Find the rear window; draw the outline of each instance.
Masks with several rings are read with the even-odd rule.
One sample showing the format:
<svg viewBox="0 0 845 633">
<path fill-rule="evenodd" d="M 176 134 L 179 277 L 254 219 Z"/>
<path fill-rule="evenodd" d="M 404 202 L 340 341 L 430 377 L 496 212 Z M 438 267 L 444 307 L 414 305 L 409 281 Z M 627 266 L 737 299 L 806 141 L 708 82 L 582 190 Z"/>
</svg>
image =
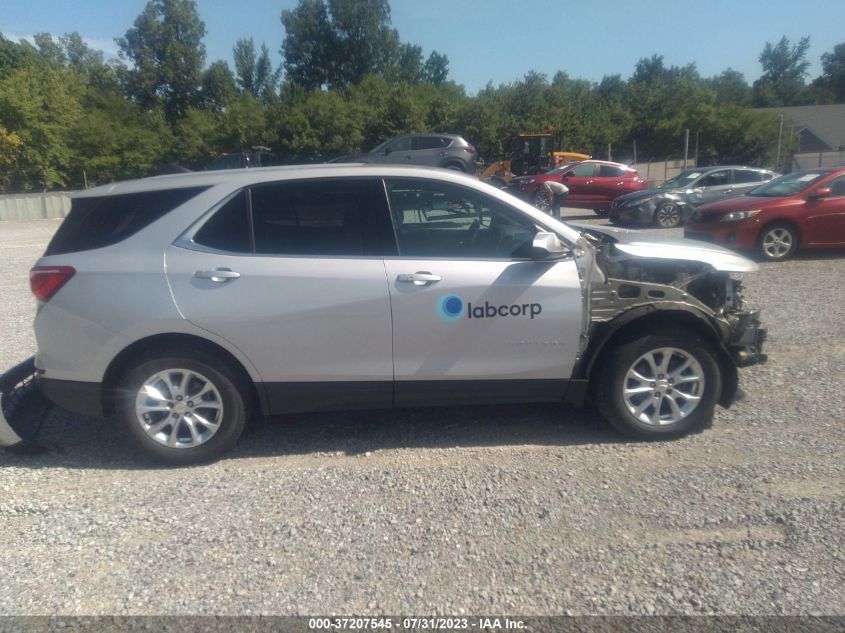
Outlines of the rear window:
<svg viewBox="0 0 845 633">
<path fill-rule="evenodd" d="M 90 250 L 113 245 L 126 239 L 208 188 L 204 187 L 195 187 L 98 197 L 80 198 L 72 200 L 70 213 L 60 226 L 45 252 L 45 256 Z"/>
</svg>

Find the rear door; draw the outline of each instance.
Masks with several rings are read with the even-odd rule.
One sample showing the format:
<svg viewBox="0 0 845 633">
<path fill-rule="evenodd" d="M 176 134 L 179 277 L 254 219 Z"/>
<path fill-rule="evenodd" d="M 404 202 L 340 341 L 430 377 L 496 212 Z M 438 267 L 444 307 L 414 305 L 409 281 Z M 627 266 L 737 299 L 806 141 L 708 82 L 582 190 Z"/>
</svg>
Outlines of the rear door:
<svg viewBox="0 0 845 633">
<path fill-rule="evenodd" d="M 419 136 L 412 139 L 412 163 L 424 166 L 438 166 L 442 160 L 446 157 L 446 146 L 449 143 L 444 144 L 444 138 L 435 136 Z"/>
<path fill-rule="evenodd" d="M 600 164 L 592 186 L 596 189 L 596 202 L 603 208 L 610 208 L 612 201 L 617 197 L 627 192 L 626 184 L 633 181 L 633 172 L 624 168 L 613 165 Z"/>
<path fill-rule="evenodd" d="M 718 201 L 723 199 L 730 194 L 733 188 L 731 169 L 723 169 L 708 173 L 697 180 L 692 187 L 692 192 L 689 196 L 690 203 L 696 206 Z"/>
<path fill-rule="evenodd" d="M 765 172 L 751 169 L 733 169 L 733 186 L 731 191 L 726 193 L 725 197 L 734 197 L 743 195 L 769 178 L 765 177 Z"/>
<path fill-rule="evenodd" d="M 536 261 L 528 257 L 536 228 L 532 220 L 509 206 L 473 189 L 429 179 L 386 179 L 386 184 L 399 254 L 385 258 L 393 315 L 393 337 L 395 380 L 395 401 L 398 405 L 496 400 L 561 399 L 578 350 L 582 313 L 581 286 L 572 256 L 550 261 Z"/>
<path fill-rule="evenodd" d="M 578 163 L 571 169 L 572 175 L 564 178 L 563 183 L 569 188 L 569 192 L 566 203 L 569 206 L 585 206 L 589 208 L 597 202 L 597 194 L 594 185 L 596 172 L 598 167 L 596 163 Z"/>
<path fill-rule="evenodd" d="M 379 180 L 321 180 L 271 183 L 242 190 L 218 208 L 201 227 L 177 241 L 166 253 L 166 272 L 176 304 L 186 319 L 226 340 L 251 360 L 265 384 L 273 412 L 325 408 L 341 404 L 390 405 L 392 398 L 392 352 L 390 302 L 380 245 L 372 214 L 373 187 Z"/>
</svg>

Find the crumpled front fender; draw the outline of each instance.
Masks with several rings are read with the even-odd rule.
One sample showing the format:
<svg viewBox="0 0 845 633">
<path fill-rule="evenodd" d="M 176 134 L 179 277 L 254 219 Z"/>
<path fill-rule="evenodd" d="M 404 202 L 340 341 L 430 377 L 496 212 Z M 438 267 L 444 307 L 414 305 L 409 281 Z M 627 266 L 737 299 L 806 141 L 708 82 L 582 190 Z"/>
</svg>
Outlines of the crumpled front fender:
<svg viewBox="0 0 845 633">
<path fill-rule="evenodd" d="M 9 448 L 33 448 L 37 446 L 35 441 L 43 419 L 52 405 L 38 390 L 35 380 L 36 371 L 33 356 L 0 374 L 0 447 Z"/>
</svg>

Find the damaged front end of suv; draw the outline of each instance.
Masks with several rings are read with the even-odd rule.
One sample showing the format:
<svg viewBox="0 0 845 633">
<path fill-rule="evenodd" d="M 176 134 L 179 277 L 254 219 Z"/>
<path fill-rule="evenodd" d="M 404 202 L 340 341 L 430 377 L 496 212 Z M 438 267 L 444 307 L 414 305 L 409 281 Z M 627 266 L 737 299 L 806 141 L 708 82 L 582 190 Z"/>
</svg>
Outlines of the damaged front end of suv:
<svg viewBox="0 0 845 633">
<path fill-rule="evenodd" d="M 586 380 L 606 349 L 613 347 L 609 342 L 622 336 L 634 337 L 657 333 L 663 330 L 682 328 L 705 340 L 716 355 L 721 373 L 721 391 L 717 403 L 728 408 L 736 398 L 738 390 L 737 368 L 766 362 L 767 357 L 762 351 L 767 331 L 761 327 L 759 310 L 750 309 L 743 296 L 742 282 L 730 275 L 755 271 L 757 264 L 721 247 L 678 240 L 641 240 L 636 233 L 617 229 L 578 227 L 583 230 L 576 256 L 584 290 L 585 311 L 581 345 L 575 378 Z"/>
</svg>

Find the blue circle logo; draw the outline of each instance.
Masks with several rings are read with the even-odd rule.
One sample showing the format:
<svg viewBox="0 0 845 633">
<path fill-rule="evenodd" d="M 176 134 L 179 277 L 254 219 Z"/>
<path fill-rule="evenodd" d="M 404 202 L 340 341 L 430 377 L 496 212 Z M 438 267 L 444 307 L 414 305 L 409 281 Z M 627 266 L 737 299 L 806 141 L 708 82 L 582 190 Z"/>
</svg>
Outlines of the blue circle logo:
<svg viewBox="0 0 845 633">
<path fill-rule="evenodd" d="M 463 315 L 464 307 L 464 303 L 462 299 L 455 295 L 444 295 L 437 303 L 436 311 L 439 318 L 444 321 L 449 322 L 457 321 Z"/>
</svg>

